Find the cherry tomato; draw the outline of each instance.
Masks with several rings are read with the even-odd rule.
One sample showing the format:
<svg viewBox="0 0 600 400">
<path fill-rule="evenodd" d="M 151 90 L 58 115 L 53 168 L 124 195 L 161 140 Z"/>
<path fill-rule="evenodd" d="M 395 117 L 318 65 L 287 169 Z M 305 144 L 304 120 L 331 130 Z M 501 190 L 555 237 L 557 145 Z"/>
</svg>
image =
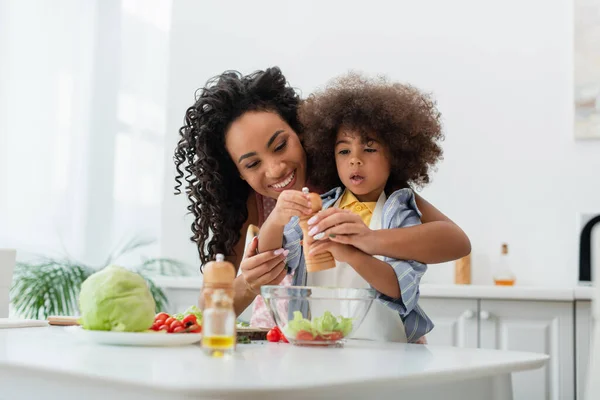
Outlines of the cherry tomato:
<svg viewBox="0 0 600 400">
<path fill-rule="evenodd" d="M 197 320 L 197 319 L 196 315 L 192 314 L 188 314 L 182 321 L 183 325 L 187 327 L 191 325 L 196 324 Z"/>
<path fill-rule="evenodd" d="M 178 333 L 185 332 L 185 328 L 182 326 L 178 326 L 180 327 L 177 327 L 173 329 L 173 333 Z"/>
<path fill-rule="evenodd" d="M 169 326 L 171 330 L 173 330 L 178 327 L 184 327 L 183 323 L 182 322 L 178 320 L 174 320 Z"/>
<path fill-rule="evenodd" d="M 157 331 L 158 331 L 163 324 L 162 321 L 155 321 L 151 327 L 152 330 Z"/>
<path fill-rule="evenodd" d="M 303 341 L 311 341 L 315 339 L 312 334 L 312 333 L 309 332 L 304 330 L 300 330 L 297 334 L 296 336 L 296 340 Z"/>
<path fill-rule="evenodd" d="M 327 340 L 335 341 L 339 340 L 343 338 L 343 336 L 342 332 L 334 332 L 324 335 L 323 336 L 324 339 Z"/>
<path fill-rule="evenodd" d="M 163 330 L 168 332 L 169 330 L 169 325 L 168 327 L 165 323 L 165 325 L 161 325 L 158 330 Z"/>
<path fill-rule="evenodd" d="M 193 324 L 186 328 L 187 333 L 188 332 L 193 333 L 200 333 L 201 331 L 201 326 L 200 326 L 196 324 Z"/>
<path fill-rule="evenodd" d="M 281 337 L 280 331 L 273 328 L 267 333 L 266 337 L 269 342 L 279 342 Z"/>
<path fill-rule="evenodd" d="M 172 317 L 168 317 L 165 321 L 164 324 L 170 326 L 174 320 L 175 322 L 176 320 L 176 319 Z"/>
<path fill-rule="evenodd" d="M 170 315 L 164 312 L 161 312 L 156 315 L 154 320 L 157 321 L 165 321 L 168 317 L 169 319 Z"/>
</svg>

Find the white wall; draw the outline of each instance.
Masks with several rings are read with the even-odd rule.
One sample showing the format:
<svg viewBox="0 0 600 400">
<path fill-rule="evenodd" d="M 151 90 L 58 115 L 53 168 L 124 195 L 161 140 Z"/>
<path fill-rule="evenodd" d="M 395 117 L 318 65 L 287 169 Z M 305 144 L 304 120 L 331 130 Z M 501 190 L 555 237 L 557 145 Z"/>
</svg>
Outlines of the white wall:
<svg viewBox="0 0 600 400">
<path fill-rule="evenodd" d="M 223 3 L 180 0 L 174 3 L 171 39 L 167 124 L 172 146 L 166 148 L 166 188 L 173 187 L 173 151 L 186 108 L 193 103 L 193 92 L 212 76 L 226 69 L 237 69 L 246 73 L 277 64 L 293 84 L 306 95 L 333 76 L 355 69 L 371 73 L 382 73 L 433 92 L 443 113 L 447 140 L 443 143 L 445 157 L 431 185 L 421 194 L 461 225 L 472 238 L 474 282 L 490 283 L 489 268 L 503 241 L 509 242 L 514 268 L 520 283 L 551 284 L 575 284 L 577 277 L 579 212 L 600 211 L 600 142 L 574 142 L 572 124 L 572 1 L 512 0 L 497 2 L 475 0 L 369 1 L 310 1 L 294 2 L 264 1 Z M 196 251 L 189 241 L 191 218 L 185 216 L 187 202 L 183 196 L 172 196 L 172 190 L 164 191 L 162 252 L 198 263 Z M 452 282 L 453 264 L 431 266 L 425 280 L 431 282 Z"/>
</svg>

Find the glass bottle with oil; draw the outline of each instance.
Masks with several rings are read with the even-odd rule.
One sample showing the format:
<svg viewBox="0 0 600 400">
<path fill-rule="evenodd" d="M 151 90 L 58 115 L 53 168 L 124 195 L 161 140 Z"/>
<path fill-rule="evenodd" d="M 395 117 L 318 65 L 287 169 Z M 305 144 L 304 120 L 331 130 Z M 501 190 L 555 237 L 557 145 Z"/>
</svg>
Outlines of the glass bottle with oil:
<svg viewBox="0 0 600 400">
<path fill-rule="evenodd" d="M 204 268 L 203 275 L 203 286 L 202 293 L 204 301 L 202 336 L 201 345 L 208 355 L 218 357 L 232 354 L 236 347 L 236 317 L 233 305 L 234 296 L 233 283 L 235 276 L 235 270 L 232 264 L 224 260 L 224 254 L 217 254 L 216 261 L 209 262 Z"/>
<path fill-rule="evenodd" d="M 501 249 L 501 253 L 496 269 L 494 273 L 494 281 L 496 285 L 503 286 L 513 286 L 516 280 L 516 278 L 510 267 L 510 261 L 508 249 L 508 244 L 503 243 Z"/>
</svg>

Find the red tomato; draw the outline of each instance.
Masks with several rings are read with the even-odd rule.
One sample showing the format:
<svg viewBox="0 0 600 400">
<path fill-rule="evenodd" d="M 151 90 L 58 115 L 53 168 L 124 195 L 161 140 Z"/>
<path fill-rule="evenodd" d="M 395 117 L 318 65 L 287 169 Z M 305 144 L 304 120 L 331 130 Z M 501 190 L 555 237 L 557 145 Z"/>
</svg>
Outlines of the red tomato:
<svg viewBox="0 0 600 400">
<path fill-rule="evenodd" d="M 152 330 L 158 331 L 163 324 L 163 322 L 161 321 L 155 321 L 151 327 Z"/>
<path fill-rule="evenodd" d="M 174 320 L 175 322 L 176 320 L 176 319 L 172 317 L 168 317 L 165 321 L 164 324 L 170 326 Z"/>
<path fill-rule="evenodd" d="M 280 331 L 273 328 L 267 333 L 266 337 L 269 342 L 279 342 L 281 337 Z"/>
<path fill-rule="evenodd" d="M 315 339 L 312 334 L 312 333 L 309 332 L 304 330 L 302 330 L 298 332 L 296 336 L 296 340 L 303 341 L 311 341 Z"/>
<path fill-rule="evenodd" d="M 175 333 L 185 332 L 185 328 L 183 326 L 179 326 L 175 328 L 174 328 L 172 332 Z"/>
<path fill-rule="evenodd" d="M 333 332 L 322 336 L 326 340 L 336 341 L 339 340 L 343 338 L 343 336 L 342 332 L 341 332 L 337 331 L 339 332 Z"/>
<path fill-rule="evenodd" d="M 183 323 L 182 322 L 178 320 L 174 320 L 169 326 L 171 330 L 173 330 L 178 327 L 184 327 Z"/>
<path fill-rule="evenodd" d="M 165 323 L 165 325 L 161 325 L 158 330 L 163 330 L 168 332 L 169 330 L 169 325 L 168 327 Z"/>
<path fill-rule="evenodd" d="M 156 315 L 154 320 L 157 321 L 165 321 L 168 317 L 169 319 L 170 315 L 164 312 L 161 312 Z"/>
<path fill-rule="evenodd" d="M 192 314 L 188 314 L 182 321 L 183 325 L 187 327 L 188 326 L 195 324 L 196 324 L 197 320 L 197 319 L 196 315 Z"/>
</svg>

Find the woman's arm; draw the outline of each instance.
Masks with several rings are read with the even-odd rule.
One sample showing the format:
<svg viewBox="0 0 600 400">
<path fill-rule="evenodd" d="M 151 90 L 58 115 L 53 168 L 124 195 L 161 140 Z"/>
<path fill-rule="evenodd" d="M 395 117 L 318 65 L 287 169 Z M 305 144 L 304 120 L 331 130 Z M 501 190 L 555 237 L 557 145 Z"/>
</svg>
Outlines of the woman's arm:
<svg viewBox="0 0 600 400">
<path fill-rule="evenodd" d="M 372 237 L 370 241 L 370 253 L 405 260 L 416 260 L 428 264 L 432 264 L 452 261 L 468 255 L 471 251 L 471 245 L 469 239 L 462 229 L 449 218 L 419 195 L 415 194 L 417 205 L 422 214 L 421 220 L 423 224 L 410 227 L 372 231 Z"/>
<path fill-rule="evenodd" d="M 336 242 L 353 245 L 367 254 L 380 255 L 402 260 L 413 260 L 428 264 L 433 264 L 451 261 L 458 259 L 469 254 L 471 250 L 471 245 L 469 239 L 462 229 L 446 216 L 423 198 L 415 194 L 417 205 L 422 214 L 421 220 L 422 224 L 409 227 L 391 229 L 371 230 L 363 224 L 359 217 L 349 212 L 333 208 L 328 209 L 320 213 L 311 226 L 318 226 L 317 232 L 325 232 L 326 238 L 332 233 L 337 236 L 330 239 Z M 352 224 L 349 230 L 343 231 L 335 227 L 342 223 Z"/>
</svg>

